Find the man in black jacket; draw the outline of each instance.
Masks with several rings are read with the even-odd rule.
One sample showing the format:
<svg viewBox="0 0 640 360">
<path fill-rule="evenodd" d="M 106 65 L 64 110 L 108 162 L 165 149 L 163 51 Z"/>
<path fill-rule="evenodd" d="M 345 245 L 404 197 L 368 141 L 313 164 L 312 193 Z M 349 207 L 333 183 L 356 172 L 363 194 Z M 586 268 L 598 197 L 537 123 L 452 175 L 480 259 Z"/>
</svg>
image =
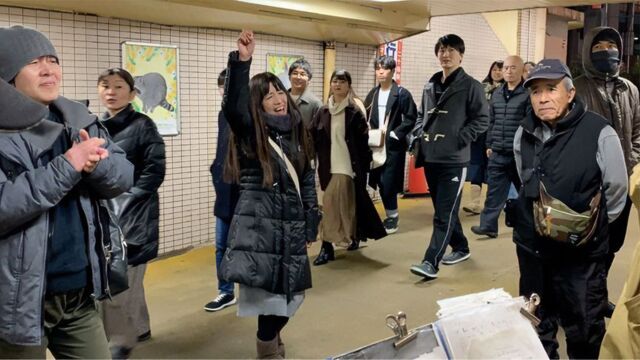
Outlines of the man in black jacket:
<svg viewBox="0 0 640 360">
<path fill-rule="evenodd" d="M 486 130 L 488 125 L 488 108 L 483 87 L 479 82 L 465 73 L 461 66 L 465 48 L 464 41 L 456 35 L 450 34 L 440 38 L 435 46 L 435 53 L 443 70 L 434 74 L 425 86 L 414 133 L 419 138 L 416 147 L 416 166 L 424 168 L 435 212 L 433 220 L 434 228 L 429 246 L 426 251 L 422 263 L 411 267 L 411 272 L 430 280 L 437 278 L 438 268 L 440 261 L 448 266 L 469 259 L 470 253 L 467 240 L 463 233 L 458 214 L 460 200 L 470 158 L 470 144 L 478 135 Z M 444 257 L 447 245 L 451 245 L 453 251 Z"/>
<path fill-rule="evenodd" d="M 221 110 L 218 115 L 218 136 L 215 159 L 210 168 L 211 173 L 216 195 L 214 210 L 214 214 L 216 218 L 216 232 L 215 236 L 216 258 L 216 268 L 218 276 L 218 296 L 203 307 L 205 311 L 212 312 L 220 310 L 236 303 L 236 299 L 234 293 L 234 284 L 226 281 L 220 278 L 220 266 L 222 259 L 227 247 L 227 242 L 230 225 L 239 196 L 239 192 L 237 184 L 226 183 L 223 178 L 224 170 L 224 165 L 229 145 L 229 125 L 224 114 Z M 220 95 L 223 96 L 227 69 L 225 69 L 219 74 L 218 81 L 218 87 L 220 91 Z"/>
<path fill-rule="evenodd" d="M 497 237 L 498 229 L 498 219 L 507 199 L 510 187 L 512 183 L 518 188 L 520 183 L 513 154 L 513 137 L 522 120 L 530 109 L 529 95 L 522 85 L 522 77 L 524 66 L 522 59 L 518 56 L 510 56 L 505 59 L 502 69 L 505 83 L 498 88 L 494 92 L 490 102 L 490 124 L 487 133 L 488 178 L 487 183 L 488 187 L 486 201 L 480 217 L 480 226 L 471 226 L 471 231 L 478 235 L 485 235 L 491 238 Z"/>
<path fill-rule="evenodd" d="M 373 146 L 374 159 L 369 180 L 369 184 L 374 188 L 379 187 L 386 214 L 384 224 L 387 234 L 395 233 L 398 229 L 399 218 L 397 196 L 403 190 L 406 152 L 408 147 L 405 139 L 414 127 L 417 114 L 417 109 L 410 92 L 396 83 L 393 79 L 396 66 L 395 60 L 390 56 L 380 56 L 375 60 L 374 67 L 379 84 L 370 91 L 365 100 L 368 122 L 371 129 L 382 129 L 383 139 L 381 146 Z"/>
<path fill-rule="evenodd" d="M 622 148 L 616 132 L 603 117 L 586 110 L 583 102 L 575 97 L 575 91 L 569 69 L 557 59 L 544 59 L 533 68 L 523 86 L 529 89 L 532 111 L 514 135 L 514 154 L 522 185 L 516 205 L 508 212 L 513 224 L 520 274 L 520 294 L 527 297 L 533 293 L 539 294 L 542 300 L 536 314 L 542 321 L 538 328 L 538 334 L 550 358 L 558 358 L 556 334 L 560 323 L 564 328 L 569 358 L 598 358 L 600 344 L 605 332 L 604 312 L 607 304 L 606 263 L 609 247 L 609 226 L 621 213 L 625 205 L 627 190 L 627 176 Z M 589 214 L 589 227 L 580 226 L 585 214 Z"/>
</svg>

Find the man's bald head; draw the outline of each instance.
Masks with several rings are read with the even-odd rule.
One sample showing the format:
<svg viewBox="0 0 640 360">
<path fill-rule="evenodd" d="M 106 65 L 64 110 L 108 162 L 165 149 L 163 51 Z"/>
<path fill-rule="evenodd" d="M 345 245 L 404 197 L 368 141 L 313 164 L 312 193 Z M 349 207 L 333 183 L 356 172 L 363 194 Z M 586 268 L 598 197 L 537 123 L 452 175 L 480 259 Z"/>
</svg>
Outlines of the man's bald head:
<svg viewBox="0 0 640 360">
<path fill-rule="evenodd" d="M 505 58 L 503 66 L 503 76 L 506 83 L 507 83 L 510 90 L 514 88 L 522 81 L 522 77 L 524 69 L 524 63 L 521 57 L 516 55 L 512 55 Z"/>
</svg>

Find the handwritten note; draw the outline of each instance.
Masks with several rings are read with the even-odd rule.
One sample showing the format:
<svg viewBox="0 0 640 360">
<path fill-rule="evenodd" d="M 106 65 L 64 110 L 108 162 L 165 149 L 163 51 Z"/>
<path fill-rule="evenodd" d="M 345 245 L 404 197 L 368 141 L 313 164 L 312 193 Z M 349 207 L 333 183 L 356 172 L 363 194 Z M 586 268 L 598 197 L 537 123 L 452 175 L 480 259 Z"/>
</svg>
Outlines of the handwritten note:
<svg viewBox="0 0 640 360">
<path fill-rule="evenodd" d="M 519 310 L 524 304 L 524 300 L 520 298 L 501 298 L 492 303 L 481 303 L 466 307 L 461 307 L 456 301 L 448 303 L 459 310 L 454 312 L 447 311 L 447 316 L 443 317 L 435 323 L 440 340 L 448 352 L 449 358 L 478 359 L 534 359 L 548 358 L 531 323 L 520 314 Z"/>
</svg>

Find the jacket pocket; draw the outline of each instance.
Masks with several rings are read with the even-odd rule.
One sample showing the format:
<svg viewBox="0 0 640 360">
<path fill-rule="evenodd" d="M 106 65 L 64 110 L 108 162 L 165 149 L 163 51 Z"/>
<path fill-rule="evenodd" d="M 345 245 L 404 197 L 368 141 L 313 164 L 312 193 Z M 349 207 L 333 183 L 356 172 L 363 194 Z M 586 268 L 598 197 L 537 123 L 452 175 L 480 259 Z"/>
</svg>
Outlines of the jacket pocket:
<svg viewBox="0 0 640 360">
<path fill-rule="evenodd" d="M 10 242 L 9 256 L 8 260 L 10 264 L 11 273 L 15 275 L 20 275 L 23 271 L 23 265 L 25 249 L 25 231 L 21 231 L 18 233 L 14 234 L 9 242 Z"/>
</svg>

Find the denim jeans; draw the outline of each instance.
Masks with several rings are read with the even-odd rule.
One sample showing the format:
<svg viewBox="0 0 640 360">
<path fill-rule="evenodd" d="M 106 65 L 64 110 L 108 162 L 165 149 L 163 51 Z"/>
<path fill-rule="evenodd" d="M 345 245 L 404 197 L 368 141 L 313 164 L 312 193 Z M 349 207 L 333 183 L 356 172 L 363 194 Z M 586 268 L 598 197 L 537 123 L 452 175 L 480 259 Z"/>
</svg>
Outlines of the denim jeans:
<svg viewBox="0 0 640 360">
<path fill-rule="evenodd" d="M 222 262 L 223 257 L 227 247 L 227 243 L 230 223 L 216 216 L 216 269 L 218 276 L 218 289 L 220 294 L 234 294 L 234 284 L 223 280 L 219 277 L 220 271 L 220 266 Z"/>
<path fill-rule="evenodd" d="M 480 217 L 480 227 L 487 231 L 498 232 L 498 219 L 508 197 L 512 182 L 518 189 L 520 185 L 520 181 L 518 176 L 514 157 L 512 153 L 507 153 L 493 152 L 489 158 L 487 183 L 488 187 L 487 194 L 483 210 Z"/>
</svg>

